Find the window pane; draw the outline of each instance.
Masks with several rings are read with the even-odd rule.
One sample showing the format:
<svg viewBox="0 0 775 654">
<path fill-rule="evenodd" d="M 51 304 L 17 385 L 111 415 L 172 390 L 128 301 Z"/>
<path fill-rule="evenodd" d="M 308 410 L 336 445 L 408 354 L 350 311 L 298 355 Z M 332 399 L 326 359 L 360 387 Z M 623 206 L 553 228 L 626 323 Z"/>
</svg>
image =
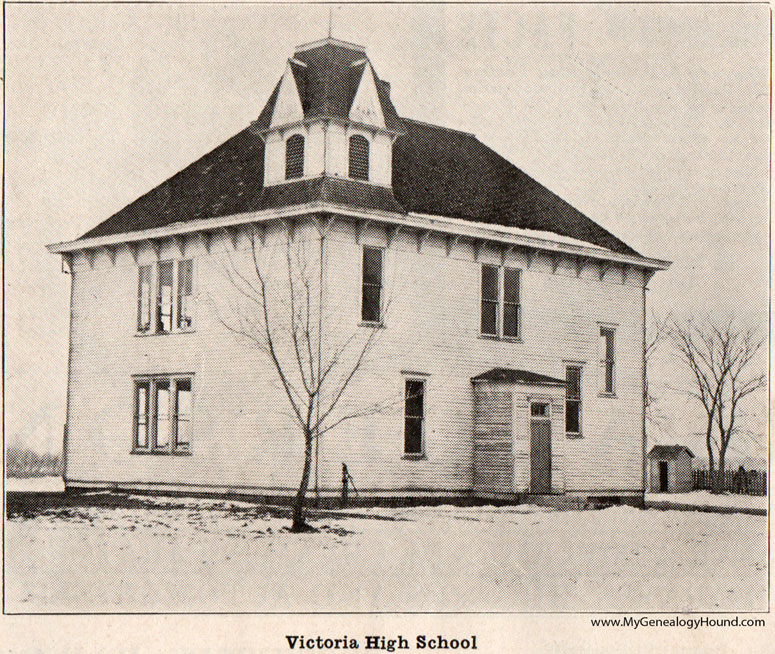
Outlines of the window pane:
<svg viewBox="0 0 775 654">
<path fill-rule="evenodd" d="M 155 432 L 155 448 L 166 448 L 169 444 L 169 414 L 170 390 L 168 381 L 156 382 L 155 389 L 156 400 L 155 403 L 156 427 Z"/>
<path fill-rule="evenodd" d="M 601 352 L 603 353 L 603 357 L 608 360 L 613 360 L 614 356 L 614 333 L 612 329 L 601 328 L 600 332 L 601 336 Z"/>
<path fill-rule="evenodd" d="M 406 380 L 405 385 L 405 433 L 404 452 L 407 454 L 422 454 L 422 438 L 424 415 L 424 391 L 425 383 L 420 380 Z"/>
<path fill-rule="evenodd" d="M 368 322 L 380 322 L 380 288 L 376 286 L 363 285 L 362 320 Z"/>
<path fill-rule="evenodd" d="M 497 335 L 497 302 L 483 300 L 481 310 L 481 333 L 488 335 Z"/>
<path fill-rule="evenodd" d="M 405 391 L 405 415 L 408 417 L 422 417 L 424 409 L 424 382 L 416 380 L 407 380 Z"/>
<path fill-rule="evenodd" d="M 566 432 L 571 433 L 580 433 L 580 402 L 576 400 L 570 400 L 566 400 Z"/>
<path fill-rule="evenodd" d="M 173 261 L 164 261 L 159 263 L 158 269 L 159 273 L 157 301 L 157 331 L 162 332 L 167 332 L 171 331 L 172 323 L 172 299 L 173 277 Z"/>
<path fill-rule="evenodd" d="M 298 134 L 290 137 L 286 142 L 286 179 L 302 178 L 304 174 L 304 137 Z"/>
<path fill-rule="evenodd" d="M 191 398 L 191 384 L 190 380 L 179 380 L 176 385 L 176 410 L 175 433 L 175 446 L 186 450 L 190 444 L 191 421 L 191 411 L 192 407 Z"/>
<path fill-rule="evenodd" d="M 369 143 L 363 136 L 357 135 L 350 138 L 349 143 L 349 177 L 355 179 L 368 180 L 369 174 Z"/>
<path fill-rule="evenodd" d="M 404 452 L 407 454 L 422 454 L 422 418 L 405 418 L 405 437 Z"/>
<path fill-rule="evenodd" d="M 487 265 L 482 265 L 482 299 L 485 300 L 498 301 L 498 267 Z"/>
<path fill-rule="evenodd" d="M 147 382 L 145 383 L 138 383 L 136 387 L 135 409 L 136 421 L 136 442 L 135 444 L 137 448 L 148 448 L 148 419 L 149 397 L 149 386 Z"/>
<path fill-rule="evenodd" d="M 566 394 L 568 398 L 576 399 L 580 398 L 580 382 L 581 370 L 577 367 L 568 367 L 566 373 Z"/>
<path fill-rule="evenodd" d="M 607 361 L 605 365 L 605 392 L 610 393 L 614 393 L 614 386 L 613 379 L 614 365 L 613 361 Z"/>
<path fill-rule="evenodd" d="M 504 306 L 504 313 L 503 336 L 517 338 L 519 335 L 519 306 L 515 304 L 505 303 Z"/>
<path fill-rule="evenodd" d="M 382 250 L 377 248 L 363 247 L 363 283 L 377 285 L 381 285 L 382 281 Z"/>
<path fill-rule="evenodd" d="M 509 303 L 519 304 L 519 292 L 520 272 L 518 269 L 506 268 L 504 270 L 504 302 Z"/>
<path fill-rule="evenodd" d="M 138 330 L 142 332 L 150 329 L 151 321 L 151 266 L 141 266 L 139 270 L 138 297 Z"/>
<path fill-rule="evenodd" d="M 193 319 L 192 312 L 193 270 L 193 260 L 184 260 L 179 262 L 178 267 L 178 292 L 177 325 L 180 328 L 188 328 L 192 326 Z"/>
</svg>

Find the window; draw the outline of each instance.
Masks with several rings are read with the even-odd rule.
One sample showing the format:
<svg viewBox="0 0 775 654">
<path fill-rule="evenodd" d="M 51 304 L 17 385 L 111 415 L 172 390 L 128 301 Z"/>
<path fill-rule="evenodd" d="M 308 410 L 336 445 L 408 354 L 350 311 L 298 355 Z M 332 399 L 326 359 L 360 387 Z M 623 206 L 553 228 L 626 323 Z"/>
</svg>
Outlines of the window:
<svg viewBox="0 0 775 654">
<path fill-rule="evenodd" d="M 139 333 L 154 333 L 165 334 L 174 331 L 192 330 L 194 309 L 193 288 L 193 259 L 178 261 L 166 260 L 153 265 L 140 266 L 138 286 L 138 315 L 137 328 Z M 152 305 L 152 295 L 154 268 L 155 270 L 155 298 Z"/>
<path fill-rule="evenodd" d="M 296 133 L 286 141 L 286 158 L 285 179 L 294 179 L 303 177 L 304 173 L 304 137 Z"/>
<path fill-rule="evenodd" d="M 383 253 L 381 249 L 372 247 L 363 247 L 362 277 L 362 303 L 361 320 L 370 323 L 379 323 L 382 319 L 382 296 L 383 258 Z"/>
<path fill-rule="evenodd" d="M 172 329 L 172 313 L 173 305 L 172 301 L 173 293 L 173 279 L 174 261 L 163 261 L 158 264 L 158 274 L 157 295 L 156 310 L 157 314 L 156 327 L 157 332 L 162 333 L 169 333 Z"/>
<path fill-rule="evenodd" d="M 565 409 L 566 435 L 572 437 L 579 437 L 581 434 L 581 366 L 566 366 L 566 405 Z"/>
<path fill-rule="evenodd" d="M 520 273 L 519 269 L 483 264 L 481 279 L 481 319 L 480 330 L 482 335 L 515 339 L 520 339 Z"/>
<path fill-rule="evenodd" d="M 424 452 L 424 418 L 425 380 L 407 379 L 405 383 L 405 421 L 404 430 L 404 454 L 411 456 L 422 456 Z"/>
<path fill-rule="evenodd" d="M 192 303 L 193 281 L 193 260 L 181 260 L 178 265 L 177 318 L 176 322 L 179 329 L 187 329 L 192 327 L 193 321 Z"/>
<path fill-rule="evenodd" d="M 369 143 L 366 138 L 360 135 L 354 135 L 349 140 L 349 177 L 354 179 L 369 180 Z"/>
<path fill-rule="evenodd" d="M 602 392 L 606 394 L 615 394 L 614 377 L 614 329 L 606 327 L 600 327 L 600 341 L 601 363 L 603 382 Z"/>
<path fill-rule="evenodd" d="M 139 270 L 138 295 L 138 331 L 143 332 L 149 331 L 151 327 L 151 280 L 152 266 L 141 266 Z"/>
<path fill-rule="evenodd" d="M 166 454 L 185 453 L 190 450 L 192 430 L 192 380 L 190 376 L 169 376 L 165 375 L 145 378 L 135 380 L 135 394 L 134 398 L 135 414 L 133 451 L 140 453 Z"/>
</svg>

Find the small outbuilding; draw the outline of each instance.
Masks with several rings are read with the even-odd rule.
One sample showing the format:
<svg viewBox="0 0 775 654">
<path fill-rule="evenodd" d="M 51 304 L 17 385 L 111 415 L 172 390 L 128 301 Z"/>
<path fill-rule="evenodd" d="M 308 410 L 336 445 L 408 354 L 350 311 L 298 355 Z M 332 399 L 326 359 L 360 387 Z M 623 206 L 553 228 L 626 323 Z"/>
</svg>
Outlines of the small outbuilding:
<svg viewBox="0 0 775 654">
<path fill-rule="evenodd" d="M 692 460 L 695 456 L 688 447 L 681 445 L 655 445 L 648 454 L 649 464 L 649 491 L 655 493 L 677 493 L 690 492 L 692 488 Z"/>
</svg>

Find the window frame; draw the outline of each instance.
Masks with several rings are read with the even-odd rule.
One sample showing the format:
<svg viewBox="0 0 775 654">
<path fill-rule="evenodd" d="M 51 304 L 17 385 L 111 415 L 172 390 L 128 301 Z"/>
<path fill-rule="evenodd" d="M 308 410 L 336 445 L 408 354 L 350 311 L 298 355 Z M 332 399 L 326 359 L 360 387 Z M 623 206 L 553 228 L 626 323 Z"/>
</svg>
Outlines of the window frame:
<svg viewBox="0 0 775 654">
<path fill-rule="evenodd" d="M 196 259 L 192 257 L 182 259 L 163 259 L 138 266 L 138 296 L 137 300 L 138 314 L 135 327 L 137 336 L 159 336 L 177 333 L 189 333 L 195 331 L 195 304 L 193 299 L 196 293 Z M 165 263 L 172 263 L 172 293 L 170 315 L 171 327 L 169 331 L 159 329 L 160 325 L 160 303 L 161 277 L 159 269 L 160 265 Z M 150 323 L 146 329 L 142 329 L 142 295 L 141 270 L 150 268 Z M 191 280 L 191 290 L 190 295 L 180 296 L 180 268 L 186 262 L 190 262 Z M 180 326 L 180 301 L 182 297 L 190 297 L 190 325 Z"/>
<path fill-rule="evenodd" d="M 565 362 L 565 372 L 566 384 L 564 404 L 565 416 L 565 425 L 564 429 L 566 438 L 573 439 L 583 438 L 583 392 L 582 388 L 583 378 L 583 365 L 576 362 Z M 568 402 L 576 402 L 578 406 L 577 410 L 578 432 L 568 431 Z M 570 397 L 568 393 L 568 372 L 572 369 L 578 371 L 578 397 Z"/>
<path fill-rule="evenodd" d="M 479 324 L 478 333 L 481 338 L 514 342 L 523 342 L 522 319 L 522 303 L 523 269 L 519 267 L 500 264 L 482 262 L 480 266 L 479 289 Z M 484 290 L 483 285 L 485 268 L 495 269 L 497 277 L 497 296 L 495 301 L 484 298 Z M 483 309 L 485 302 L 494 303 L 496 307 L 495 326 L 495 333 L 483 332 Z M 505 278 L 507 270 L 517 273 L 517 302 L 506 302 Z M 505 309 L 507 304 L 516 307 L 516 336 L 505 334 Z"/>
<path fill-rule="evenodd" d="M 368 139 L 361 134 L 351 134 L 348 139 L 348 177 L 351 179 L 361 181 L 369 181 L 370 177 L 370 143 Z M 354 175 L 353 143 L 361 143 L 365 144 L 365 176 Z M 364 154 L 362 152 L 358 154 Z"/>
<path fill-rule="evenodd" d="M 359 324 L 363 326 L 375 327 L 376 326 L 384 326 L 384 299 L 385 277 L 385 248 L 379 246 L 364 244 L 361 248 L 359 284 L 360 301 Z M 379 316 L 377 321 L 364 319 L 365 297 L 364 289 L 367 285 L 365 281 L 365 253 L 367 249 L 380 252 L 380 273 L 379 296 Z M 376 286 L 369 283 L 368 286 Z"/>
<path fill-rule="evenodd" d="M 297 132 L 288 136 L 284 141 L 285 147 L 285 164 L 284 177 L 285 181 L 291 181 L 303 178 L 305 171 L 306 137 L 302 134 Z M 297 173 L 297 170 L 289 171 L 289 146 L 292 142 L 301 144 L 300 151 L 300 168 L 298 172 L 300 174 L 291 174 L 291 172 Z"/>
<path fill-rule="evenodd" d="M 604 324 L 599 324 L 598 337 L 600 352 L 601 387 L 600 396 L 605 397 L 616 397 L 616 330 L 615 326 Z M 608 343 L 603 334 L 610 334 L 611 346 L 611 359 L 608 358 Z M 611 368 L 611 384 L 610 391 L 607 387 L 609 364 Z"/>
<path fill-rule="evenodd" d="M 192 451 L 194 416 L 194 373 L 175 373 L 171 374 L 137 375 L 133 376 L 133 421 L 131 454 L 162 455 L 190 455 Z M 180 383 L 188 383 L 190 395 L 189 431 L 190 430 L 189 442 L 184 446 L 179 446 L 177 442 L 177 388 Z M 165 386 L 170 390 L 165 423 L 167 432 L 165 446 L 157 446 L 159 422 L 157 397 L 159 389 Z M 138 405 L 139 391 L 141 387 L 147 389 L 146 400 L 146 445 L 141 447 L 138 440 L 139 430 L 139 416 Z"/>
<path fill-rule="evenodd" d="M 413 374 L 406 374 L 402 376 L 403 385 L 402 390 L 403 397 L 402 420 L 402 437 L 401 458 L 405 460 L 422 460 L 427 459 L 427 445 L 426 440 L 428 407 L 427 403 L 428 391 L 428 377 L 423 375 Z M 422 416 L 407 416 L 407 388 L 410 383 L 422 383 Z M 420 452 L 407 452 L 407 418 L 420 418 Z"/>
<path fill-rule="evenodd" d="M 136 326 L 137 332 L 143 334 L 152 333 L 154 321 L 155 288 L 154 279 L 154 264 L 144 264 L 138 266 L 137 308 L 137 319 Z M 148 271 L 147 282 L 147 306 L 143 307 L 143 271 Z M 144 317 L 144 308 L 147 313 L 147 323 L 143 321 Z"/>
</svg>

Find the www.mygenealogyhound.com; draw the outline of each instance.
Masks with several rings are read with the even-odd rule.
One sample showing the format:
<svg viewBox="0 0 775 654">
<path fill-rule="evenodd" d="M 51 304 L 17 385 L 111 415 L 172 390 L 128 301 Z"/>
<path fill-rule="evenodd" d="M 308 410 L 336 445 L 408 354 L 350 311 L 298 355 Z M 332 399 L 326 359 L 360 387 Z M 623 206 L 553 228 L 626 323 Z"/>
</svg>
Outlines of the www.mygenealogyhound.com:
<svg viewBox="0 0 775 654">
<path fill-rule="evenodd" d="M 400 635 L 393 638 L 382 636 L 366 636 L 361 639 L 345 636 L 338 638 L 330 638 L 321 636 L 309 637 L 302 635 L 285 635 L 289 649 L 315 649 L 320 650 L 353 649 L 380 650 L 390 652 L 410 649 L 410 643 L 408 639 Z M 414 640 L 414 650 L 426 649 L 435 650 L 477 650 L 477 636 L 473 635 L 463 638 L 450 638 L 440 635 L 433 636 L 423 635 L 417 635 Z"/>
</svg>

